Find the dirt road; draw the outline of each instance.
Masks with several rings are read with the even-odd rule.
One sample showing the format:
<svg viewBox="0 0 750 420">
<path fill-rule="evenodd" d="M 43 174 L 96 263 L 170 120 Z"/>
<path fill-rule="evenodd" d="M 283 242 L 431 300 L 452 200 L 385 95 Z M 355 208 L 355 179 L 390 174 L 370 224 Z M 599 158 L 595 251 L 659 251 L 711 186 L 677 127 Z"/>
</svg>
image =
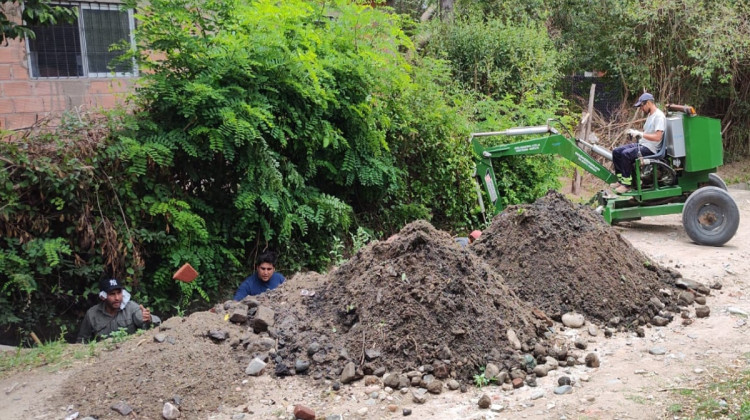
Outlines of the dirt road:
<svg viewBox="0 0 750 420">
<path fill-rule="evenodd" d="M 741 221 L 737 235 L 723 247 L 716 248 L 694 245 L 684 233 L 679 215 L 656 217 L 615 227 L 629 242 L 663 266 L 676 269 L 687 279 L 695 280 L 709 286 L 719 284 L 721 289 L 712 291 L 706 302 L 711 311 L 709 318 L 692 319 L 691 325 L 684 325 L 679 315 L 668 326 L 647 328 L 643 339 L 627 332 L 606 339 L 600 330 L 597 336 L 590 336 L 587 328 L 563 330 L 565 335 L 587 341 L 587 352 L 599 354 L 601 366 L 597 368 L 576 367 L 560 368 L 537 380 L 537 386 L 508 390 L 495 386 L 479 388 L 470 385 L 465 393 L 446 390 L 438 395 L 429 394 L 424 405 L 413 402 L 411 393 L 387 392 L 359 381 L 332 393 L 330 383 L 313 383 L 307 378 L 294 377 L 277 380 L 267 375 L 247 380 L 227 392 L 240 393 L 247 402 L 244 406 L 218 406 L 208 418 L 219 420 L 288 419 L 295 404 L 304 404 L 315 410 L 318 418 L 339 415 L 344 419 L 401 418 L 405 409 L 411 410 L 411 418 L 428 419 L 554 419 L 644 419 L 673 418 L 670 407 L 674 390 L 693 387 L 720 378 L 724 369 L 739 363 L 750 350 L 749 330 L 747 316 L 750 312 L 750 191 L 730 189 L 740 209 Z M 32 372 L 11 376 L 0 381 L 0 419 L 28 418 L 49 419 L 64 419 L 73 413 L 67 406 L 76 402 L 50 402 L 49 397 L 57 394 L 60 385 L 85 365 L 48 373 L 43 367 Z M 574 385 L 570 394 L 560 395 L 553 393 L 561 376 L 571 377 Z M 493 401 L 491 409 L 479 409 L 476 402 L 483 393 Z M 122 418 L 113 411 L 100 418 Z M 105 358 L 93 363 L 107 363 Z"/>
</svg>

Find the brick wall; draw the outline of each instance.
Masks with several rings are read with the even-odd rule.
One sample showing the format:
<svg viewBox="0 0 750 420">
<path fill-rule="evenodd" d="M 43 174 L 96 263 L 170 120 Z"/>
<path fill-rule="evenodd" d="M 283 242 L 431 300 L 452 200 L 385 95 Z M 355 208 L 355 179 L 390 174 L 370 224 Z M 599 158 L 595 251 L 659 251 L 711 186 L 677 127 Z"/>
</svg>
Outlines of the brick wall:
<svg viewBox="0 0 750 420">
<path fill-rule="evenodd" d="M 21 41 L 9 41 L 9 45 L 0 47 L 0 128 L 8 130 L 20 129 L 30 126 L 40 119 L 50 118 L 54 119 L 64 111 L 79 107 L 89 110 L 110 109 L 123 101 L 125 94 L 132 90 L 136 78 L 42 78 L 32 79 L 29 72 L 25 44 Z"/>
</svg>

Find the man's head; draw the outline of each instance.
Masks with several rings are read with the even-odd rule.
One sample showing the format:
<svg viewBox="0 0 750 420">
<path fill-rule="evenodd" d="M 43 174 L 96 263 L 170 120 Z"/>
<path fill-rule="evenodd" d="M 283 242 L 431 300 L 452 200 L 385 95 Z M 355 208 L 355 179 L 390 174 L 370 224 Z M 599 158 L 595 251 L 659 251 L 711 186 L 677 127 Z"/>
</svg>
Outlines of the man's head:
<svg viewBox="0 0 750 420">
<path fill-rule="evenodd" d="M 264 282 L 268 282 L 275 271 L 276 257 L 274 253 L 268 251 L 259 255 L 256 268 L 259 279 Z"/>
<path fill-rule="evenodd" d="M 638 100 L 634 105 L 634 107 L 639 108 L 645 112 L 650 112 L 650 107 L 654 102 L 654 96 L 647 92 L 641 95 Z"/>
<path fill-rule="evenodd" d="M 119 280 L 115 278 L 103 278 L 100 282 L 100 297 L 109 311 L 119 310 L 123 300 L 123 286 Z"/>
</svg>

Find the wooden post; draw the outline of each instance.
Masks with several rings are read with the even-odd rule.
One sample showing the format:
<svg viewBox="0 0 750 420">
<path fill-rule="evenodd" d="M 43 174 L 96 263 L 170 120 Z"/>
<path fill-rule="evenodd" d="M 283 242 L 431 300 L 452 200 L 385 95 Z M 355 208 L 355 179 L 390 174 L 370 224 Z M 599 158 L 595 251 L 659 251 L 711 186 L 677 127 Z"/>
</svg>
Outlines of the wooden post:
<svg viewBox="0 0 750 420">
<path fill-rule="evenodd" d="M 585 121 L 584 126 L 584 133 L 583 140 L 587 142 L 589 141 L 590 128 L 593 112 L 594 99 L 595 89 L 595 84 L 592 84 L 590 90 L 590 94 L 589 98 L 587 115 L 583 115 L 581 119 Z M 577 166 L 574 170 L 574 177 L 573 182 L 571 188 L 571 192 L 575 195 L 579 195 L 580 193 L 582 181 L 582 176 L 579 172 Z"/>
</svg>

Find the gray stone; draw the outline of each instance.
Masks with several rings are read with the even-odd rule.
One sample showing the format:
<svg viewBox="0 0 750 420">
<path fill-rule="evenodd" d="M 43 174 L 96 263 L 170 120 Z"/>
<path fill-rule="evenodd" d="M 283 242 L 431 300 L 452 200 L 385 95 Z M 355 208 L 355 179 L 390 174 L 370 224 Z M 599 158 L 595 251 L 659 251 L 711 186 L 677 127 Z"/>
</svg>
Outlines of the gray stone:
<svg viewBox="0 0 750 420">
<path fill-rule="evenodd" d="M 260 359 L 256 357 L 249 363 L 245 371 L 247 375 L 254 376 L 259 376 L 267 364 Z"/>
<path fill-rule="evenodd" d="M 124 401 L 119 401 L 111 406 L 110 408 L 124 416 L 126 416 L 133 412 L 133 409 Z"/>
<path fill-rule="evenodd" d="M 158 333 L 154 335 L 154 341 L 159 343 L 163 343 L 166 339 L 167 338 L 166 334 L 160 333 Z"/>
<path fill-rule="evenodd" d="M 649 301 L 657 310 L 661 310 L 665 308 L 665 304 L 660 300 L 656 297 L 652 297 Z"/>
<path fill-rule="evenodd" d="M 667 350 L 666 348 L 659 346 L 657 346 L 650 349 L 649 348 L 649 353 L 653 355 L 662 355 L 666 354 Z"/>
<path fill-rule="evenodd" d="M 229 333 L 225 331 L 221 330 L 209 330 L 207 335 L 212 339 L 218 341 L 223 341 L 229 338 Z"/>
<path fill-rule="evenodd" d="M 367 361 L 372 361 L 379 358 L 381 356 L 381 352 L 379 350 L 375 349 L 366 349 L 365 352 L 365 357 Z"/>
<path fill-rule="evenodd" d="M 566 376 L 562 376 L 558 378 L 558 385 L 561 386 L 567 385 L 571 385 L 571 381 L 570 377 Z"/>
<path fill-rule="evenodd" d="M 402 412 L 403 416 L 408 416 L 412 414 L 412 410 L 408 408 L 404 408 Z"/>
<path fill-rule="evenodd" d="M 308 356 L 312 357 L 312 356 L 320 350 L 320 346 L 317 342 L 313 342 L 308 346 L 307 351 Z"/>
<path fill-rule="evenodd" d="M 549 371 L 549 366 L 545 365 L 538 365 L 533 369 L 533 373 L 538 377 L 546 377 Z"/>
<path fill-rule="evenodd" d="M 174 420 L 180 417 L 181 413 L 177 407 L 171 403 L 168 402 L 164 404 L 162 411 L 162 415 L 165 420 Z"/>
<path fill-rule="evenodd" d="M 657 315 L 652 318 L 652 324 L 656 326 L 665 326 L 671 321 L 668 319 Z"/>
<path fill-rule="evenodd" d="M 573 388 L 569 385 L 564 385 L 558 387 L 554 389 L 554 393 L 558 395 L 561 395 L 568 394 L 572 393 Z"/>
<path fill-rule="evenodd" d="M 412 393 L 412 401 L 418 404 L 423 404 L 427 401 L 426 394 L 426 390 L 422 389 L 417 389 L 419 390 L 414 390 Z"/>
<path fill-rule="evenodd" d="M 356 365 L 352 362 L 348 362 L 345 366 L 341 374 L 340 380 L 342 384 L 347 384 L 353 382 L 356 378 Z"/>
<path fill-rule="evenodd" d="M 500 371 L 499 367 L 493 363 L 488 363 L 485 368 L 484 374 L 485 378 L 490 379 L 496 378 Z"/>
<path fill-rule="evenodd" d="M 275 312 L 270 308 L 262 305 L 258 306 L 253 321 L 253 327 L 254 331 L 259 332 L 265 331 L 269 327 L 273 326 L 275 321 Z"/>
<path fill-rule="evenodd" d="M 705 318 L 709 316 L 710 314 L 710 308 L 707 306 L 699 306 L 695 308 L 696 316 L 698 318 Z"/>
<path fill-rule="evenodd" d="M 569 312 L 562 315 L 562 323 L 566 326 L 570 328 L 579 328 L 583 326 L 585 322 L 585 319 L 583 315 L 575 312 Z"/>
<path fill-rule="evenodd" d="M 460 385 L 458 381 L 454 379 L 451 379 L 446 383 L 447 387 L 451 390 L 456 390 L 460 388 Z"/>
<path fill-rule="evenodd" d="M 559 362 L 556 358 L 549 356 L 548 355 L 545 359 L 545 365 L 549 367 L 549 370 L 553 370 L 558 368 L 559 364 Z"/>
<path fill-rule="evenodd" d="M 530 399 L 532 400 L 536 400 L 542 398 L 545 394 L 546 393 L 542 390 L 538 390 L 531 394 Z"/>
<path fill-rule="evenodd" d="M 682 288 L 697 290 L 698 289 L 703 285 L 699 282 L 683 278 L 679 278 L 675 280 L 675 285 Z"/>
<path fill-rule="evenodd" d="M 309 361 L 300 359 L 296 359 L 295 362 L 295 372 L 299 374 L 304 373 L 309 369 L 310 363 Z"/>
<path fill-rule="evenodd" d="M 516 350 L 521 350 L 522 346 L 521 342 L 518 338 L 516 333 L 513 329 L 509 328 L 506 335 L 511 346 L 513 348 Z"/>
<path fill-rule="evenodd" d="M 383 381 L 384 385 L 390 387 L 394 389 L 397 389 L 399 385 L 399 375 L 395 373 L 391 373 L 385 376 Z"/>
<path fill-rule="evenodd" d="M 687 291 L 683 291 L 685 292 L 680 292 L 678 296 L 678 302 L 682 305 L 692 305 L 694 301 L 694 296 L 691 292 Z"/>
</svg>

